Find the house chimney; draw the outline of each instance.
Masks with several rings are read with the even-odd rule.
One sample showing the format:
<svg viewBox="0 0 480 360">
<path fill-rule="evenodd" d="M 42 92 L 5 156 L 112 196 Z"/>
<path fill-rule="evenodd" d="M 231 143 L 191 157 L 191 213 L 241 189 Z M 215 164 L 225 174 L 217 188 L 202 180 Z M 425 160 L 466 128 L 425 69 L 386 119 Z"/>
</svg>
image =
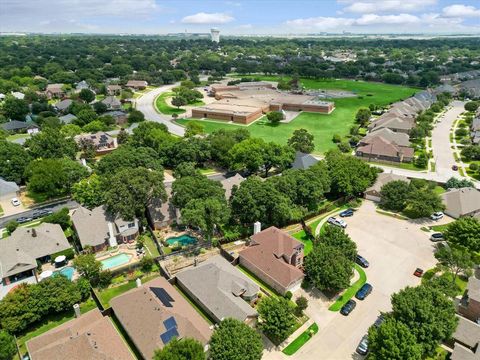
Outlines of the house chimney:
<svg viewBox="0 0 480 360">
<path fill-rule="evenodd" d="M 81 315 L 80 308 L 79 304 L 74 304 L 73 307 L 76 319 L 77 317 L 78 319 Z"/>
<path fill-rule="evenodd" d="M 261 223 L 258 221 L 254 223 L 254 229 L 253 234 L 256 234 L 260 232 L 261 230 Z"/>
<path fill-rule="evenodd" d="M 139 288 L 140 288 L 142 284 L 142 280 L 139 278 L 137 278 L 136 281 L 136 287 Z"/>
<path fill-rule="evenodd" d="M 37 237 L 37 234 L 35 228 L 32 228 L 32 237 Z"/>
</svg>

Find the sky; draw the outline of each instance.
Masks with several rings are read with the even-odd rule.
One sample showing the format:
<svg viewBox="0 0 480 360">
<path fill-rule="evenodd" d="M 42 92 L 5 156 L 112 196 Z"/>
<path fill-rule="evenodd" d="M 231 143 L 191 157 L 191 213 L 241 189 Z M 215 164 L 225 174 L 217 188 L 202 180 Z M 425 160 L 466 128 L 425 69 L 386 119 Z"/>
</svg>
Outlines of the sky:
<svg viewBox="0 0 480 360">
<path fill-rule="evenodd" d="M 77 33 L 165 34 L 179 32 L 207 32 L 213 27 L 219 28 L 222 34 L 277 34 L 336 33 L 345 31 L 355 33 L 428 33 L 443 34 L 466 33 L 480 34 L 480 0 L 279 0 L 135 0 L 0 0 L 0 32 Z"/>
</svg>

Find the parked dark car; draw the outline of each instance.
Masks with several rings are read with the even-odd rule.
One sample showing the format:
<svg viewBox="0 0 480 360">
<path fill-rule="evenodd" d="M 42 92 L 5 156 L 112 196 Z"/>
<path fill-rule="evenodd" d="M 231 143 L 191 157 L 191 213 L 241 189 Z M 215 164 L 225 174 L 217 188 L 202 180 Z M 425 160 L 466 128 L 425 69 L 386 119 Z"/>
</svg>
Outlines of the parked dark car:
<svg viewBox="0 0 480 360">
<path fill-rule="evenodd" d="M 340 217 L 348 217 L 353 216 L 354 212 L 354 210 L 350 208 L 344 211 L 339 214 Z"/>
<path fill-rule="evenodd" d="M 354 310 L 356 306 L 356 302 L 354 300 L 350 299 L 341 309 L 340 312 L 342 315 L 347 316 Z"/>
<path fill-rule="evenodd" d="M 17 222 L 20 224 L 26 223 L 33 220 L 33 218 L 31 217 L 20 217 L 16 219 L 16 223 Z"/>
<path fill-rule="evenodd" d="M 359 265 L 364 268 L 368 268 L 369 266 L 369 262 L 363 257 L 357 254 L 355 262 Z"/>
<path fill-rule="evenodd" d="M 423 269 L 419 268 L 416 268 L 415 273 L 414 271 L 414 276 L 421 277 L 423 276 L 423 271 L 424 273 Z"/>
<path fill-rule="evenodd" d="M 380 314 L 374 323 L 375 328 L 376 327 L 379 327 L 384 321 L 385 319 L 383 315 L 381 314 Z"/>
<path fill-rule="evenodd" d="M 443 233 L 433 233 L 430 238 L 431 241 L 434 242 L 443 241 L 444 239 Z"/>
<path fill-rule="evenodd" d="M 361 340 L 359 344 L 356 349 L 356 352 L 361 355 L 367 355 L 368 351 L 368 335 L 364 335 Z"/>
<path fill-rule="evenodd" d="M 363 300 L 372 292 L 373 288 L 370 284 L 366 283 L 357 291 L 357 292 L 355 295 L 356 298 L 360 300 Z"/>
<path fill-rule="evenodd" d="M 32 218 L 35 219 L 41 218 L 49 215 L 53 213 L 51 210 L 37 210 L 32 213 Z"/>
</svg>

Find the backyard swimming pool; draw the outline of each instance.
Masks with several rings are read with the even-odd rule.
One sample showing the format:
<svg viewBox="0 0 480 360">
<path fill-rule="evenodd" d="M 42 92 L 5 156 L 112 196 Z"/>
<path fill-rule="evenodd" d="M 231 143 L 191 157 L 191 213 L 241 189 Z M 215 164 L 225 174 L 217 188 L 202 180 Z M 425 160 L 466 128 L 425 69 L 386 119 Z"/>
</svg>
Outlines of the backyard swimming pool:
<svg viewBox="0 0 480 360">
<path fill-rule="evenodd" d="M 70 280 L 72 280 L 74 272 L 74 268 L 72 267 L 66 267 L 62 269 L 57 271 L 54 271 L 54 276 L 59 274 L 64 276 L 68 278 Z"/>
<path fill-rule="evenodd" d="M 119 266 L 126 264 L 129 262 L 132 256 L 125 253 L 121 253 L 119 254 L 103 260 L 101 260 L 102 265 L 102 269 L 105 270 Z"/>
<path fill-rule="evenodd" d="M 183 235 L 175 237 L 171 237 L 165 240 L 169 245 L 173 245 L 176 243 L 177 243 L 181 246 L 186 246 L 194 244 L 198 241 L 197 240 L 196 238 L 186 234 Z"/>
</svg>

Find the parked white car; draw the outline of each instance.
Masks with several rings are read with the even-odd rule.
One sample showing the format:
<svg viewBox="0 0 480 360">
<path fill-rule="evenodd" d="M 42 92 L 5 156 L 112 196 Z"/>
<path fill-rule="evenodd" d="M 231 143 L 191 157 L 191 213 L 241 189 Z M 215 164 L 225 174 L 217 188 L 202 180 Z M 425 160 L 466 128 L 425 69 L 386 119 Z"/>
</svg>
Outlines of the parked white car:
<svg viewBox="0 0 480 360">
<path fill-rule="evenodd" d="M 13 206 L 20 206 L 21 204 L 21 202 L 15 197 L 11 199 L 11 202 Z"/>
<path fill-rule="evenodd" d="M 336 217 L 329 217 L 327 221 L 330 224 L 344 228 L 348 227 L 347 226 L 347 224 L 344 220 L 335 218 Z"/>
<path fill-rule="evenodd" d="M 434 220 L 438 220 L 442 218 L 443 218 L 444 215 L 443 212 L 436 212 L 430 216 L 430 219 Z"/>
</svg>

